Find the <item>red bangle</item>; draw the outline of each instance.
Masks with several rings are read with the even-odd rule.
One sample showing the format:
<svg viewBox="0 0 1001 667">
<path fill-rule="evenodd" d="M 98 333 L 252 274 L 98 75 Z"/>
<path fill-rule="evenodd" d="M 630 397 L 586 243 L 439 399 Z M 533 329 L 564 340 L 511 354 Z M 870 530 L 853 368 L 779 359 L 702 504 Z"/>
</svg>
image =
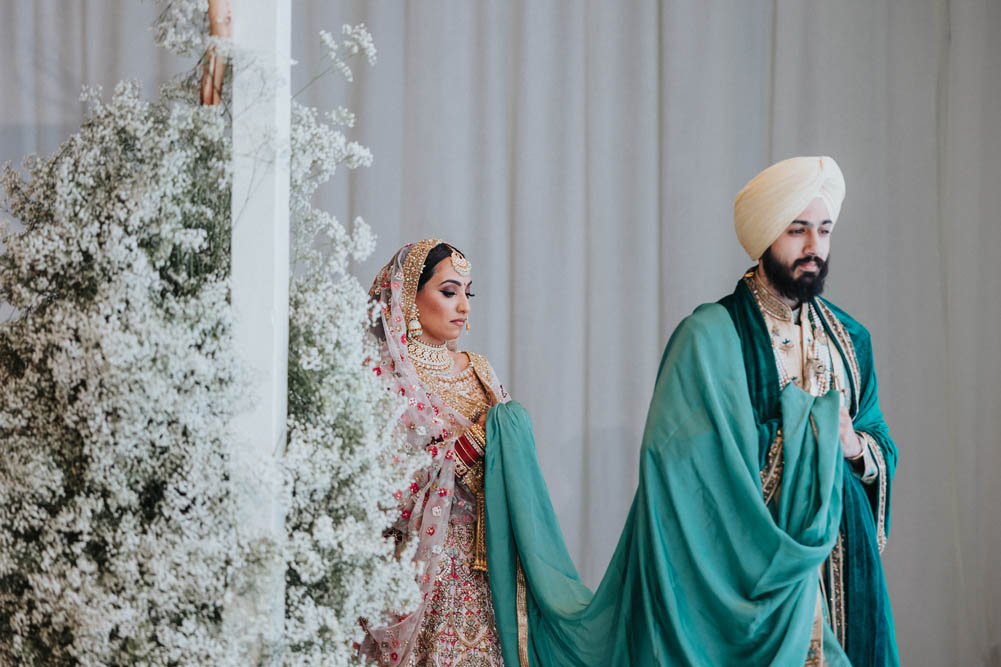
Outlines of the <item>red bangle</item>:
<svg viewBox="0 0 1001 667">
<path fill-rule="evenodd" d="M 457 455 L 466 466 L 471 467 L 482 457 L 474 446 L 464 434 L 457 439 L 455 449 Z"/>
</svg>

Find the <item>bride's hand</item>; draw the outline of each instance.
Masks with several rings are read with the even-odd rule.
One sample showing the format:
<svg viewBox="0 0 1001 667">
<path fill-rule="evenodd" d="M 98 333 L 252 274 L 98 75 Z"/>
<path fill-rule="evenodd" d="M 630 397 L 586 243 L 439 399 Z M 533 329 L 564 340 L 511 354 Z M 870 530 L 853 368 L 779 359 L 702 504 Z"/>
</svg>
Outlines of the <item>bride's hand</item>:
<svg viewBox="0 0 1001 667">
<path fill-rule="evenodd" d="M 476 422 L 479 426 L 485 430 L 486 425 L 487 411 L 483 411 Z"/>
</svg>

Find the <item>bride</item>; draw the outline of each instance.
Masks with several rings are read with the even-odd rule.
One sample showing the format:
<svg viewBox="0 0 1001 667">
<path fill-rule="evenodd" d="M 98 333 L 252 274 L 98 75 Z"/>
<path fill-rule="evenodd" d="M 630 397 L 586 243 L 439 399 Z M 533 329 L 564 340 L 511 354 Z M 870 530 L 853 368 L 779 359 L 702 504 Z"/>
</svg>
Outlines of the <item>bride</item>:
<svg viewBox="0 0 1001 667">
<path fill-rule="evenodd" d="M 372 331 L 380 343 L 381 360 L 375 370 L 391 389 L 409 402 L 401 419 L 409 444 L 427 449 L 432 463 L 420 472 L 400 500 L 400 517 L 391 531 L 398 541 L 418 539 L 416 560 L 422 564 L 418 579 L 424 599 L 418 608 L 392 625 L 368 629 L 361 651 L 382 665 L 467 665 L 503 666 L 487 571 L 483 456 L 487 446 L 485 424 L 489 407 L 510 400 L 486 358 L 475 353 L 455 351 L 455 343 L 464 327 L 469 330 L 471 264 L 461 252 L 438 239 L 427 239 L 402 247 L 377 275 L 369 294 L 382 311 Z"/>
</svg>

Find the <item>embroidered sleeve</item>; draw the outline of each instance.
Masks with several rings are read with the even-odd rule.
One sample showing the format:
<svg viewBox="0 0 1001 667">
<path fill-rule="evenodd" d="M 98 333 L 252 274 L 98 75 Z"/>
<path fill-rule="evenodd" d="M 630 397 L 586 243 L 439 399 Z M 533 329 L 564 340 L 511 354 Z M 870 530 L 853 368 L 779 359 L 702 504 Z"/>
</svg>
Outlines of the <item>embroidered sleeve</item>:
<svg viewBox="0 0 1001 667">
<path fill-rule="evenodd" d="M 876 518 L 876 533 L 878 550 L 881 554 L 884 549 L 887 541 L 886 530 L 886 517 L 888 498 L 889 481 L 888 472 L 883 453 L 879 445 L 870 434 L 863 432 L 858 432 L 866 444 L 866 451 L 871 457 L 875 472 L 870 481 L 863 477 L 862 481 L 871 484 L 878 484 L 878 492 Z"/>
<path fill-rule="evenodd" d="M 487 358 L 479 354 L 467 352 L 471 362 L 478 376 L 483 384 L 492 395 L 493 399 L 498 403 L 505 403 L 510 401 L 510 398 L 497 376 Z"/>
</svg>

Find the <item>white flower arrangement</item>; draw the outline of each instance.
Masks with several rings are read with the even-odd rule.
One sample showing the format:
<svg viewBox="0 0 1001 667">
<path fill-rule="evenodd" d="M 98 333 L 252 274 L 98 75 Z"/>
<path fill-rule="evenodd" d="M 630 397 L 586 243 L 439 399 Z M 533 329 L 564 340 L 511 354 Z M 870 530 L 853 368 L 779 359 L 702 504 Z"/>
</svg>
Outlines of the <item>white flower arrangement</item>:
<svg viewBox="0 0 1001 667">
<path fill-rule="evenodd" d="M 6 252 L 0 258 L 0 299 L 15 307 L 18 316 L 0 326 L 0 646 L 0 664 L 224 664 L 235 652 L 233 640 L 221 633 L 219 622 L 240 563 L 235 541 L 233 496 L 226 481 L 230 418 L 242 399 L 241 369 L 232 355 L 228 298 L 230 161 L 226 120 L 217 108 L 143 101 L 137 84 L 121 83 L 107 104 L 90 92 L 91 111 L 82 128 L 48 160 L 28 159 L 26 180 L 8 166 L 3 175 L 6 208 L 25 226 L 21 233 L 5 233 Z"/>
<path fill-rule="evenodd" d="M 8 166 L 3 173 L 4 206 L 24 227 L 0 232 L 0 300 L 16 310 L 0 329 L 0 664 L 49 665 L 237 665 L 247 637 L 227 636 L 222 621 L 227 604 L 244 587 L 247 565 L 272 545 L 239 544 L 228 454 L 235 445 L 229 423 L 244 402 L 245 375 L 233 353 L 229 296 L 231 150 L 229 121 L 223 108 L 197 105 L 197 69 L 186 81 L 165 88 L 157 102 L 145 102 L 135 84 L 121 83 L 108 103 L 90 93 L 91 111 L 81 130 L 48 159 L 28 158 L 25 177 Z M 367 330 L 372 318 L 366 292 L 346 267 L 372 251 L 375 237 L 360 219 L 349 233 L 335 218 L 311 206 L 311 195 L 341 164 L 349 168 L 371 164 L 371 152 L 340 133 L 355 117 L 343 108 L 326 115 L 293 103 L 291 195 L 296 271 L 290 288 L 289 439 L 282 465 L 288 502 L 284 647 L 276 647 L 284 665 L 357 663 L 351 644 L 362 637 L 358 619 L 413 607 L 418 595 L 410 553 L 394 554 L 394 541 L 381 535 L 392 522 L 393 494 L 420 464 L 395 431 L 400 406 L 375 377 L 369 361 L 377 356 Z M 159 43 L 184 54 L 218 43 L 207 39 L 206 0 L 173 0 L 153 28 Z M 346 27 L 341 45 L 325 37 L 335 68 L 344 75 L 350 55 L 376 56 L 369 33 L 360 26 Z"/>
<path fill-rule="evenodd" d="M 341 108 L 322 119 L 318 111 L 293 102 L 291 137 L 291 202 L 294 271 L 290 290 L 289 441 L 284 463 L 289 482 L 286 600 L 286 665 L 362 664 L 351 645 L 361 639 L 360 618 L 380 619 L 386 610 L 411 611 L 420 601 L 412 562 L 414 545 L 394 556 L 394 540 L 382 534 L 393 523 L 396 504 L 392 494 L 405 486 L 421 463 L 421 457 L 404 449 L 405 440 L 397 430 L 402 400 L 389 393 L 373 371 L 378 351 L 367 331 L 373 318 L 366 290 L 347 270 L 350 259 L 362 260 L 374 250 L 375 238 L 361 217 L 355 220 L 350 233 L 337 219 L 311 205 L 312 194 L 342 165 L 351 168 L 370 165 L 373 157 L 367 148 L 346 139 L 339 127 L 353 125 L 354 115 Z M 373 63 L 376 52 L 365 26 L 344 26 L 345 41 L 339 44 L 323 33 L 336 70 L 351 80 L 347 59 L 361 52 Z"/>
</svg>

